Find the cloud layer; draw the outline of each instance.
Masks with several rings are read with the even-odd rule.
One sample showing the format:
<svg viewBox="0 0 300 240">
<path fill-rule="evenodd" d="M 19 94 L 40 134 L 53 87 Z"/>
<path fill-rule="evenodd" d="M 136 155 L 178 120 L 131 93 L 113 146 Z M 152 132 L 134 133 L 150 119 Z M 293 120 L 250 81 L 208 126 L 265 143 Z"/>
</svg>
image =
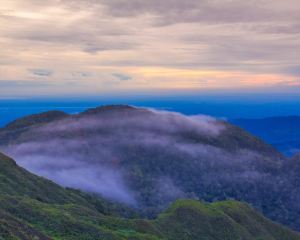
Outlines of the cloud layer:
<svg viewBox="0 0 300 240">
<path fill-rule="evenodd" d="M 126 107 L 105 107 L 81 114 L 72 116 L 40 126 L 35 126 L 18 130 L 13 128 L 0 132 L 1 149 L 13 156 L 20 165 L 35 173 L 46 177 L 62 185 L 100 194 L 107 198 L 124 202 L 136 206 L 153 205 L 163 206 L 170 201 L 180 197 L 190 197 L 191 192 L 196 192 L 200 196 L 197 188 L 203 186 L 221 187 L 218 181 L 230 188 L 240 183 L 254 185 L 266 176 L 265 163 L 272 169 L 276 163 L 277 154 L 270 152 L 270 156 L 274 156 L 274 163 L 264 156 L 265 150 L 259 144 L 253 146 L 252 140 L 238 132 L 234 135 L 235 129 L 228 130 L 228 125 L 208 116 L 185 116 L 177 113 Z M 192 189 L 188 189 L 192 183 L 197 183 Z M 242 138 L 235 143 L 235 138 Z M 9 137 L 13 133 L 13 139 Z"/>
<path fill-rule="evenodd" d="M 182 90 L 220 88 L 234 88 L 299 86 L 299 74 L 293 74 L 299 67 L 299 36 L 300 32 L 299 17 L 300 3 L 295 0 L 252 0 L 247 2 L 240 0 L 189 1 L 169 0 L 164 1 L 152 0 L 148 1 L 138 0 L 101 0 L 97 1 L 69 0 L 51 0 L 42 3 L 35 0 L 13 0 L 0 2 L 0 80 L 7 81 L 23 80 L 28 81 L 51 80 L 52 85 L 44 88 L 39 86 L 40 94 L 89 93 L 128 91 L 145 91 L 178 89 Z M 49 73 L 50 68 L 52 74 L 32 74 L 31 69 Z M 130 81 L 116 81 L 116 72 L 123 80 L 126 75 Z M 12 94 L 20 95 L 20 91 L 16 87 L 10 89 Z M 88 74 L 74 76 L 74 70 Z"/>
<path fill-rule="evenodd" d="M 87 114 L 80 117 L 72 117 L 45 125 L 40 127 L 36 127 L 16 138 L 17 144 L 2 146 L 5 150 L 15 158 L 20 165 L 37 174 L 48 178 L 62 185 L 100 194 L 110 199 L 117 200 L 133 205 L 139 205 L 136 199 L 139 192 L 133 192 L 131 175 L 134 170 L 132 161 L 140 161 L 139 156 L 135 159 L 131 159 L 130 153 L 126 152 L 131 148 L 135 149 L 145 148 L 145 153 L 151 154 L 151 150 L 164 148 L 167 154 L 178 152 L 182 154 L 192 154 L 196 156 L 203 154 L 208 155 L 210 151 L 202 145 L 180 143 L 181 135 L 193 133 L 197 136 L 216 137 L 225 129 L 224 125 L 213 118 L 204 116 L 187 117 L 178 113 L 137 110 L 132 110 L 121 118 L 118 112 L 106 115 L 91 115 Z M 175 186 L 171 179 L 164 175 L 159 175 L 153 184 L 155 189 L 160 192 L 161 199 L 169 198 L 173 199 L 179 196 L 184 196 L 183 192 Z"/>
</svg>

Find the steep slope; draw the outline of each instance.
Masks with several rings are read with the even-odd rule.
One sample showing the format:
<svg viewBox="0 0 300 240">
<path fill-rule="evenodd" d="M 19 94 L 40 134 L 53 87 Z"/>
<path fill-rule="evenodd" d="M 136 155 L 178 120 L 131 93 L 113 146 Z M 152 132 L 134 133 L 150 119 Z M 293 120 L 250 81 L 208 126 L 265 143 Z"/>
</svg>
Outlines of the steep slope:
<svg viewBox="0 0 300 240">
<path fill-rule="evenodd" d="M 104 239 L 100 237 L 105 235 L 105 239 L 121 239 L 119 238 L 110 238 L 115 235 L 110 231 L 106 230 L 105 226 L 99 226 L 99 224 L 93 226 L 89 223 L 97 216 L 97 221 L 107 217 L 107 221 L 114 217 L 118 220 L 118 216 L 131 216 L 135 212 L 118 204 L 108 202 L 94 196 L 88 195 L 76 190 L 63 188 L 56 184 L 50 181 L 32 174 L 17 165 L 14 160 L 0 153 L 0 217 L 1 215 L 0 239 L 23 239 L 21 240 L 44 239 Z"/>
<path fill-rule="evenodd" d="M 281 172 L 285 164 L 285 160 L 283 156 L 270 146 L 239 128 L 228 123 L 205 116 L 189 117 L 169 112 L 160 112 L 128 106 L 117 105 L 96 108 L 77 115 L 72 115 L 50 121 L 42 122 L 21 128 L 15 128 L 7 127 L 0 130 L 0 136 L 1 148 L 14 157 L 20 165 L 33 172 L 68 187 L 78 188 L 84 191 L 98 194 L 108 199 L 120 201 L 136 208 L 145 215 L 153 217 L 168 206 L 168 204 L 179 198 L 192 198 L 207 201 L 216 201 L 230 199 L 246 201 L 254 206 L 272 219 L 291 226 L 296 229 L 300 229 L 300 222 L 293 219 L 296 215 L 300 220 L 300 210 L 290 207 L 293 200 L 288 193 L 296 186 Z"/>
<path fill-rule="evenodd" d="M 34 175 L 22 168 L 18 166 L 14 160 L 1 153 L 0 154 L 0 192 L 1 198 L 8 196 L 18 199 L 28 198 L 46 204 L 74 204 L 83 205 L 100 212 L 104 214 L 118 215 L 129 216 L 135 213 L 131 210 L 118 204 L 109 203 L 98 196 L 97 197 L 83 193 L 77 190 L 67 188 L 63 188 L 49 180 Z"/>
<path fill-rule="evenodd" d="M 16 239 L 29 240 L 35 239 L 44 240 L 50 240 L 50 238 L 35 229 L 24 222 L 18 219 L 13 217 L 5 212 L 4 213 L 1 209 L 0 212 L 0 239 L 3 240 L 18 240 Z"/>
<path fill-rule="evenodd" d="M 7 184 L 7 189 L 16 187 L 14 175 L 7 175 L 7 171 L 22 175 L 26 184 L 21 185 L 28 190 L 18 193 L 18 191 L 11 192 L 5 191 L 0 192 L 0 239 L 7 240 L 30 240 L 34 239 L 47 240 L 53 239 L 58 240 L 130 240 L 205 240 L 219 240 L 223 239 L 234 240 L 238 239 L 251 240 L 299 240 L 300 236 L 294 232 L 270 221 L 245 204 L 233 201 L 222 202 L 211 204 L 188 200 L 181 200 L 176 202 L 164 213 L 160 214 L 156 220 L 119 218 L 115 213 L 104 213 L 96 209 L 93 202 L 98 201 L 91 196 L 89 200 L 93 199 L 92 204 L 84 198 L 80 192 L 62 188 L 45 179 L 33 175 L 16 165 L 14 161 L 4 155 L 0 155 L 0 175 L 8 177 L 0 179 L 1 186 Z M 43 199 L 49 199 L 46 203 L 35 198 L 35 191 L 40 187 L 39 182 L 43 182 L 43 188 L 51 190 L 51 196 L 44 191 L 39 195 Z M 38 185 L 31 193 L 31 180 L 37 181 Z M 61 202 L 61 195 L 65 197 Z M 108 207 L 111 203 L 105 203 Z"/>
</svg>

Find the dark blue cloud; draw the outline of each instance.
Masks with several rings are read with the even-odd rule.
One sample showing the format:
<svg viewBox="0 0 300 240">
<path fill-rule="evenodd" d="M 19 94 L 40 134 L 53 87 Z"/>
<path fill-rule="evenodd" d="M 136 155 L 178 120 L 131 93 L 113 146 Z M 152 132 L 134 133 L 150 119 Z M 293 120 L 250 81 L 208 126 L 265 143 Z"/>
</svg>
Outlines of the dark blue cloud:
<svg viewBox="0 0 300 240">
<path fill-rule="evenodd" d="M 91 77 L 92 75 L 92 73 L 88 72 L 84 72 L 78 71 L 80 72 L 73 72 L 71 73 L 72 77 L 80 78 Z"/>
<path fill-rule="evenodd" d="M 119 73 L 113 73 L 112 75 L 118 79 L 122 81 L 132 80 L 131 79 L 133 78 L 130 76 L 125 74 Z"/>
<path fill-rule="evenodd" d="M 53 74 L 53 71 L 48 69 L 28 69 L 28 71 L 34 75 L 45 77 L 50 76 Z"/>
</svg>

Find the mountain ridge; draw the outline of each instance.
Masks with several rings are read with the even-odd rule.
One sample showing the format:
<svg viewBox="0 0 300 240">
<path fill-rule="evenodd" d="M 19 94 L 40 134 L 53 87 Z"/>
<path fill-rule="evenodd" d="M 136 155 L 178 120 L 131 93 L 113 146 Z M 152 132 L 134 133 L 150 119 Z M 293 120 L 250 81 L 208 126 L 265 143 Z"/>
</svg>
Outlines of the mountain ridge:
<svg viewBox="0 0 300 240">
<path fill-rule="evenodd" d="M 101 114 L 119 114 L 123 113 L 128 115 L 133 114 L 144 114 L 147 116 L 154 114 L 153 110 L 139 107 L 135 107 L 131 105 L 105 105 L 95 108 L 91 108 L 80 113 L 74 114 L 68 114 L 62 111 L 48 111 L 23 117 L 12 122 L 1 128 L 0 129 L 0 133 L 6 131 L 17 130 L 41 124 L 46 124 L 57 121 L 67 119 L 79 119 L 82 117 Z M 229 134 L 232 134 L 232 132 L 238 132 L 238 134 L 235 134 L 236 136 L 243 135 L 243 137 L 251 138 L 252 141 L 257 141 L 261 145 L 266 145 L 265 150 L 266 148 L 268 152 L 277 154 L 279 158 L 280 157 L 284 157 L 277 152 L 271 145 L 266 144 L 259 139 L 252 135 L 246 134 L 243 129 L 233 125 L 225 121 L 220 120 L 220 123 L 225 124 L 230 129 L 227 129 Z"/>
<path fill-rule="evenodd" d="M 16 129 L 29 127 L 35 124 L 41 124 L 57 120 L 59 120 L 65 117 L 69 116 L 70 115 L 62 111 L 55 110 L 51 110 L 49 111 L 48 111 L 23 117 L 15 120 L 10 123 L 9 123 L 3 128 L 12 129 Z"/>
<path fill-rule="evenodd" d="M 299 230 L 300 224 L 300 213 L 293 199 L 297 198 L 297 182 L 285 172 L 286 159 L 272 147 L 238 127 L 232 125 L 226 122 L 205 116 L 185 116 L 177 113 L 156 111 L 128 106 L 117 105 L 97 108 L 88 111 L 88 113 L 71 115 L 65 118 L 47 123 L 32 125 L 19 135 L 10 130 L 4 128 L 0 129 L 0 149 L 12 155 L 25 168 L 65 186 L 71 187 L 98 194 L 103 197 L 123 202 L 139 209 L 140 214 L 154 217 L 173 201 L 180 198 L 193 198 L 210 202 L 233 199 L 247 202 L 272 219 Z"/>
</svg>

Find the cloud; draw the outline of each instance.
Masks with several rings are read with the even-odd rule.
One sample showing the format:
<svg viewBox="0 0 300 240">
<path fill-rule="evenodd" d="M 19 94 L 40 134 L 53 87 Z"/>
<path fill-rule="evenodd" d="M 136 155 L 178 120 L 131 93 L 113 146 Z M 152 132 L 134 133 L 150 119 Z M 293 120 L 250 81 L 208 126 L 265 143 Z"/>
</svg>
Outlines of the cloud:
<svg viewBox="0 0 300 240">
<path fill-rule="evenodd" d="M 81 189 L 87 192 L 99 194 L 109 199 L 116 200 L 120 200 L 125 203 L 131 205 L 135 205 L 137 204 L 135 200 L 127 187 L 125 186 L 119 171 L 99 165 L 85 164 L 81 161 L 67 158 L 68 157 L 58 158 L 53 162 L 53 157 L 42 154 L 41 155 L 35 154 L 33 156 L 27 155 L 20 160 L 19 164 L 25 168 L 40 175 L 53 180 L 60 185 L 77 189 Z M 44 146 L 37 143 L 30 143 L 32 144 L 20 146 L 22 148 L 28 148 L 27 151 L 30 152 L 35 148 L 44 148 Z M 52 146 L 56 145 L 52 142 Z"/>
<path fill-rule="evenodd" d="M 185 22 L 201 22 L 215 24 L 237 23 L 260 22 L 267 22 L 276 20 L 280 20 L 284 17 L 281 11 L 289 11 L 290 16 L 285 16 L 287 18 L 298 20 L 297 13 L 299 9 L 299 4 L 292 0 L 290 4 L 296 7 L 285 9 L 286 6 L 280 4 L 281 10 L 280 11 L 272 6 L 272 2 L 268 0 L 254 0 L 245 2 L 241 0 L 225 1 L 218 0 L 214 1 L 203 0 L 203 1 L 192 0 L 188 1 L 172 0 L 161 1 L 157 0 L 148 1 L 138 0 L 127 1 L 121 0 L 103 0 L 102 3 L 106 5 L 109 12 L 116 16 L 123 17 L 127 17 L 141 15 L 148 13 L 156 16 L 157 23 L 162 25 L 175 24 Z"/>
<path fill-rule="evenodd" d="M 136 206 L 140 206 L 138 194 L 132 186 L 133 182 L 128 174 L 134 169 L 127 169 L 126 163 L 132 157 L 126 152 L 131 148 L 145 148 L 145 153 L 150 152 L 154 149 L 159 149 L 163 148 L 167 155 L 176 153 L 183 154 L 188 150 L 189 155 L 193 147 L 183 147 L 181 136 L 192 133 L 198 136 L 217 137 L 221 134 L 225 126 L 213 118 L 205 116 L 188 117 L 177 113 L 153 111 L 145 111 L 141 109 L 141 114 L 134 114 L 122 118 L 111 115 L 102 117 L 97 115 L 83 115 L 79 118 L 73 117 L 36 128 L 24 135 L 23 141 L 18 144 L 5 147 L 5 151 L 13 156 L 20 165 L 37 174 L 48 178 L 62 185 L 81 189 L 85 191 L 100 194 L 109 199 L 120 201 Z M 168 176 L 161 175 L 153 183 L 159 192 L 161 197 L 170 201 L 184 194 Z M 206 148 L 198 143 L 197 148 Z M 87 137 L 82 137 L 79 133 L 83 133 Z M 72 138 L 59 136 L 68 136 L 72 134 Z"/>
<path fill-rule="evenodd" d="M 89 72 L 73 72 L 71 73 L 72 77 L 79 78 L 77 77 L 82 78 L 91 77 L 93 74 Z"/>
<path fill-rule="evenodd" d="M 22 80 L 0 80 L 0 88 L 4 89 L 7 88 L 12 88 L 10 89 L 21 87 L 23 88 L 24 87 L 28 88 L 37 87 L 49 86 L 51 83 L 47 81 L 40 81 Z"/>
<path fill-rule="evenodd" d="M 81 94 L 97 94 L 107 92 L 154 90 L 171 90 L 175 87 L 183 89 L 182 91 L 191 90 L 235 88 L 250 88 L 237 78 L 230 77 L 238 73 L 243 73 L 244 77 L 257 79 L 255 86 L 266 87 L 264 79 L 257 77 L 261 75 L 278 75 L 276 79 L 283 78 L 283 82 L 290 82 L 290 74 L 285 71 L 299 63 L 299 15 L 300 5 L 298 1 L 292 0 L 285 1 L 257 0 L 245 1 L 239 0 L 189 1 L 169 0 L 163 1 L 153 0 L 149 1 L 135 0 L 105 0 L 93 1 L 75 0 L 71 1 L 65 0 L 60 1 L 50 0 L 44 3 L 34 0 L 13 0 L 0 3 L 1 20 L 0 25 L 0 74 L 3 79 L 28 79 L 28 70 L 33 66 L 51 66 L 51 80 L 65 82 L 70 81 L 70 73 L 76 69 L 80 72 L 92 72 L 93 74 L 72 87 L 67 84 L 59 84 L 69 86 L 59 90 L 61 95 L 77 93 L 81 84 Z M 175 72 L 200 72 L 215 71 L 215 77 L 204 78 L 183 74 L 178 77 L 171 74 L 152 77 L 145 76 L 143 71 L 150 68 L 163 69 L 171 69 Z M 112 77 L 111 73 L 121 73 L 132 78 L 130 82 L 116 84 L 116 76 Z M 44 88 L 29 94 L 57 94 L 57 89 Z M 277 81 L 274 82 L 267 87 L 277 87 Z M 12 92 L 12 94 L 19 95 L 20 89 Z"/>
<path fill-rule="evenodd" d="M 300 66 L 293 66 L 289 67 L 287 70 L 286 68 L 286 73 L 296 76 L 299 76 L 300 78 Z"/>
<path fill-rule="evenodd" d="M 121 73 L 113 73 L 112 75 L 118 79 L 122 81 L 125 81 L 130 80 L 133 78 L 131 76 Z"/>
<path fill-rule="evenodd" d="M 112 50 L 127 50 L 135 47 L 136 45 L 127 41 L 123 41 L 110 39 L 111 40 L 99 40 L 96 42 L 88 42 L 84 44 L 83 51 L 84 51 L 91 54 L 95 54 L 99 52 L 107 51 Z"/>
<path fill-rule="evenodd" d="M 28 69 L 28 71 L 34 75 L 42 77 L 48 77 L 52 75 L 53 73 L 53 71 L 48 69 Z"/>
</svg>

